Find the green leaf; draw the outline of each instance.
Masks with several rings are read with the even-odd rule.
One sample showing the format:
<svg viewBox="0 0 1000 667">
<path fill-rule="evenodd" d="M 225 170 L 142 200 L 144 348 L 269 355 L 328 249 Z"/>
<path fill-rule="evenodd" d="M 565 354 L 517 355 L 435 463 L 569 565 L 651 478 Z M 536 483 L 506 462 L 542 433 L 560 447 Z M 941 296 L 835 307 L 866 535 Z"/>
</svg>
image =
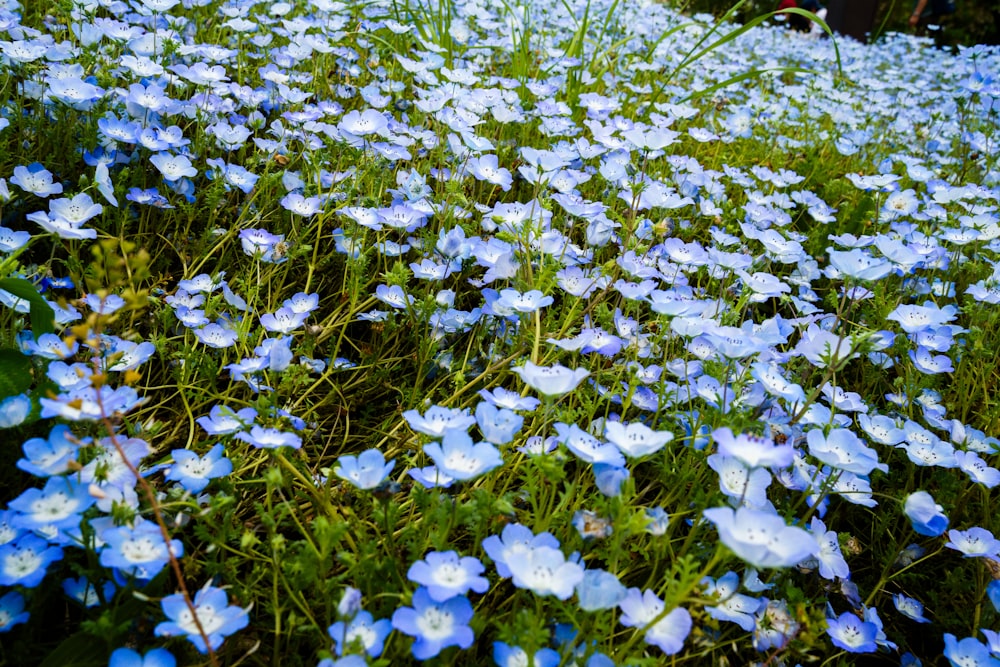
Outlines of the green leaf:
<svg viewBox="0 0 1000 667">
<path fill-rule="evenodd" d="M 17 349 L 0 349 L 0 400 L 23 393 L 29 389 L 33 381 L 32 370 L 31 360 Z"/>
<path fill-rule="evenodd" d="M 103 667 L 108 663 L 102 651 L 95 651 L 95 645 L 96 641 L 94 636 L 85 632 L 78 632 L 65 640 L 40 663 L 40 667 Z"/>
<path fill-rule="evenodd" d="M 52 308 L 38 292 L 32 283 L 22 278 L 8 278 L 0 280 L 0 288 L 29 303 L 30 309 L 30 316 L 33 333 L 36 339 L 42 334 L 54 332 L 54 324 L 55 316 Z"/>
</svg>

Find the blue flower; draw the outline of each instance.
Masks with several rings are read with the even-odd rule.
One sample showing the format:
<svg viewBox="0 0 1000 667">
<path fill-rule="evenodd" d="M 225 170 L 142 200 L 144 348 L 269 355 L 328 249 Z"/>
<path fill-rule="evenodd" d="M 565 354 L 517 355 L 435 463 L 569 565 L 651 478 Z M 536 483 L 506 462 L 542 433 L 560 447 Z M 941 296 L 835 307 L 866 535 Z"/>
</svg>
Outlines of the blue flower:
<svg viewBox="0 0 1000 667">
<path fill-rule="evenodd" d="M 289 446 L 295 449 L 299 449 L 302 443 L 301 437 L 294 433 L 286 432 L 279 429 L 255 425 L 251 428 L 250 433 L 242 432 L 236 434 L 236 438 L 253 445 L 255 447 L 272 449 L 284 446 Z"/>
<path fill-rule="evenodd" d="M 791 567 L 819 552 L 819 546 L 812 535 L 800 528 L 786 525 L 783 519 L 774 513 L 741 507 L 735 510 L 728 507 L 718 507 L 704 510 L 702 515 L 716 526 L 721 541 L 740 558 L 749 564 L 759 568 Z"/>
<path fill-rule="evenodd" d="M 455 429 L 465 431 L 476 423 L 476 419 L 469 414 L 468 410 L 447 408 L 442 406 L 434 405 L 427 409 L 426 413 L 422 415 L 416 410 L 405 411 L 402 415 L 412 430 L 437 438 L 444 435 L 447 431 Z"/>
<path fill-rule="evenodd" d="M 136 651 L 128 648 L 118 648 L 111 655 L 108 667 L 176 667 L 176 659 L 166 648 L 156 648 L 149 651 L 143 656 Z"/>
<path fill-rule="evenodd" d="M 420 587 L 413 594 L 412 607 L 402 607 L 396 610 L 392 617 L 392 626 L 397 630 L 415 638 L 411 650 L 414 657 L 419 660 L 425 660 L 437 656 L 445 647 L 458 646 L 463 649 L 471 647 L 475 639 L 473 631 L 468 624 L 473 616 L 473 607 L 467 598 L 459 596 L 452 597 L 443 602 L 434 602 L 426 588 Z"/>
<path fill-rule="evenodd" d="M 443 602 L 454 596 L 466 595 L 470 589 L 480 594 L 489 589 L 489 581 L 481 575 L 485 568 L 478 558 L 470 557 L 460 557 L 456 551 L 438 552 L 434 551 L 427 554 L 424 560 L 416 561 L 407 572 L 408 579 L 426 588 L 430 598 L 436 602 Z"/>
<path fill-rule="evenodd" d="M 43 198 L 55 194 L 62 194 L 63 186 L 59 183 L 53 181 L 53 175 L 41 163 L 35 162 L 25 166 L 18 166 L 14 168 L 10 182 L 19 187 L 24 191 Z"/>
<path fill-rule="evenodd" d="M 760 599 L 738 593 L 739 583 L 739 576 L 731 570 L 717 580 L 707 577 L 701 582 L 706 585 L 705 596 L 714 597 L 717 601 L 716 606 L 706 606 L 705 609 L 712 618 L 735 623 L 747 632 L 753 631 L 756 623 L 755 614 L 762 604 Z"/>
<path fill-rule="evenodd" d="M 828 619 L 827 633 L 835 646 L 852 653 L 870 653 L 877 651 L 876 636 L 879 629 L 874 623 L 863 621 L 852 612 L 845 612 L 836 619 Z"/>
<path fill-rule="evenodd" d="M 478 403 L 475 414 L 476 420 L 480 430 L 485 440 L 497 445 L 510 443 L 523 426 L 524 418 L 507 408 L 499 408 L 487 401 Z"/>
<path fill-rule="evenodd" d="M 494 445 L 486 442 L 473 443 L 471 437 L 463 431 L 449 430 L 444 433 L 441 444 L 434 442 L 426 444 L 423 449 L 441 472 L 457 480 L 464 481 L 473 479 L 501 465 L 503 460 L 499 451 Z"/>
<path fill-rule="evenodd" d="M 893 596 L 893 601 L 894 605 L 899 612 L 905 616 L 919 623 L 929 623 L 932 621 L 924 616 L 924 607 L 918 600 L 908 597 L 900 593 Z"/>
<path fill-rule="evenodd" d="M 13 626 L 26 622 L 29 617 L 29 613 L 24 611 L 24 599 L 22 595 L 15 591 L 11 591 L 0 598 L 0 633 L 8 632 Z"/>
<path fill-rule="evenodd" d="M 383 482 L 394 467 L 394 460 L 386 462 L 383 453 L 375 448 L 364 451 L 356 457 L 352 455 L 348 455 L 339 457 L 337 466 L 334 470 L 334 474 L 352 484 L 359 489 L 368 490 L 373 489 Z"/>
<path fill-rule="evenodd" d="M 516 587 L 528 590 L 540 596 L 552 595 L 561 600 L 567 600 L 572 596 L 575 588 L 583 579 L 584 569 L 579 563 L 567 559 L 560 549 L 547 546 L 533 546 L 512 557 L 508 555 L 506 564 L 511 574 L 513 583 Z"/>
<path fill-rule="evenodd" d="M 67 472 L 70 461 L 74 459 L 80 446 L 87 443 L 78 439 L 70 430 L 68 426 L 61 424 L 53 427 L 49 434 L 48 439 L 34 438 L 25 441 L 22 447 L 25 457 L 17 461 L 17 467 L 31 474 L 41 477 L 48 477 L 54 475 L 60 475 Z"/>
<path fill-rule="evenodd" d="M 349 622 L 339 621 L 331 625 L 328 629 L 328 633 L 335 643 L 335 651 L 338 656 L 342 656 L 345 651 L 356 645 L 371 657 L 379 657 L 382 652 L 385 640 L 392 631 L 392 623 L 387 619 L 382 619 L 375 621 L 371 613 L 360 609 Z"/>
<path fill-rule="evenodd" d="M 932 537 L 936 537 L 944 533 L 949 523 L 948 517 L 944 514 L 942 506 L 937 504 L 929 493 L 922 490 L 908 495 L 904 504 L 904 512 L 911 522 L 914 531 L 921 535 Z"/>
<path fill-rule="evenodd" d="M 101 550 L 100 561 L 103 566 L 120 569 L 123 573 L 141 580 L 149 580 L 156 576 L 168 563 L 171 555 L 178 558 L 183 555 L 183 545 L 178 539 L 171 540 L 169 546 L 164 539 L 159 526 L 155 522 L 139 519 L 134 527 L 122 526 L 112 527 L 101 532 L 100 537 L 105 544 Z"/>
<path fill-rule="evenodd" d="M 585 611 L 595 611 L 614 608 L 627 596 L 627 589 L 623 586 L 616 575 L 601 569 L 589 569 L 584 571 L 584 576 L 576 587 L 579 608 Z"/>
<path fill-rule="evenodd" d="M 199 623 L 207 638 L 212 650 L 217 650 L 222 644 L 225 637 L 247 626 L 248 622 L 248 611 L 238 606 L 230 606 L 224 590 L 207 585 L 198 591 L 193 601 L 198 623 L 196 623 L 183 595 L 179 593 L 168 596 L 161 600 L 161 606 L 165 614 L 171 620 L 159 623 L 154 630 L 155 636 L 184 636 L 203 654 L 208 653 L 208 647 L 198 628 Z"/>
<path fill-rule="evenodd" d="M 211 479 L 223 477 L 231 473 L 233 469 L 232 462 L 224 456 L 224 446 L 219 442 L 201 458 L 195 452 L 185 449 L 176 449 L 171 452 L 174 462 L 165 475 L 165 479 L 179 482 L 184 489 L 195 494 L 200 493 L 208 484 Z"/>
<path fill-rule="evenodd" d="M 25 534 L 14 542 L 0 546 L 0 586 L 20 585 L 26 588 L 33 588 L 39 585 L 44 578 L 48 566 L 62 558 L 64 552 L 58 547 L 50 547 L 47 541 L 33 534 Z"/>
<path fill-rule="evenodd" d="M 981 642 L 972 637 L 968 637 L 958 640 L 953 634 L 943 633 L 945 647 L 943 654 L 949 661 L 953 667 L 1000 667 L 1000 660 L 991 656 L 989 648 Z"/>
<path fill-rule="evenodd" d="M 9 503 L 9 508 L 17 511 L 19 515 L 13 520 L 13 524 L 30 530 L 53 529 L 68 529 L 76 527 L 80 524 L 82 513 L 96 501 L 90 494 L 87 485 L 79 482 L 74 477 L 50 477 L 43 489 L 29 488 Z"/>
<path fill-rule="evenodd" d="M 558 364 L 548 367 L 539 366 L 527 360 L 522 366 L 512 368 L 512 371 L 519 375 L 526 384 L 545 396 L 552 397 L 561 396 L 574 390 L 591 373 L 587 370 L 582 368 L 570 369 Z"/>
<path fill-rule="evenodd" d="M 667 655 L 673 655 L 679 652 L 692 628 L 693 622 L 689 612 L 684 607 L 677 607 L 663 616 L 664 602 L 651 590 L 641 591 L 637 588 L 629 588 L 626 596 L 619 604 L 622 614 L 619 622 L 627 627 L 645 628 L 645 641 L 658 647 Z"/>
<path fill-rule="evenodd" d="M 530 657 L 522 647 L 512 646 L 498 641 L 493 643 L 493 659 L 498 667 L 520 667 L 531 664 L 537 667 L 558 667 L 561 660 L 559 653 L 552 649 L 546 648 L 540 649 Z"/>
<path fill-rule="evenodd" d="M 99 594 L 97 586 L 89 581 L 86 577 L 81 577 L 74 579 L 64 579 L 62 585 L 63 589 L 67 596 L 83 605 L 85 607 L 94 607 L 100 605 L 103 601 L 108 601 L 114 596 L 115 590 L 115 584 L 111 581 L 104 581 Z"/>
<path fill-rule="evenodd" d="M 493 535 L 484 539 L 482 545 L 485 552 L 493 560 L 499 576 L 506 578 L 513 576 L 508 562 L 522 558 L 523 554 L 537 547 L 547 547 L 558 549 L 560 545 L 559 541 L 550 533 L 544 532 L 536 536 L 529 528 L 520 524 L 508 524 L 504 528 L 500 536 Z"/>
</svg>

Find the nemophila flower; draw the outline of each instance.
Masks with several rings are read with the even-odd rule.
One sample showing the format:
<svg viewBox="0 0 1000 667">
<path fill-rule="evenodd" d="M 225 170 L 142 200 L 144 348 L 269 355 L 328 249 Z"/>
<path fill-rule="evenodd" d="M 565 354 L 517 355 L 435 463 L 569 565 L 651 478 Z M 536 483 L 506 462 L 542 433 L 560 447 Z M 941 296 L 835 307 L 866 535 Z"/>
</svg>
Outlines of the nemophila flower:
<svg viewBox="0 0 1000 667">
<path fill-rule="evenodd" d="M 419 660 L 425 660 L 436 656 L 444 649 L 451 646 L 457 646 L 463 649 L 470 648 L 475 638 L 472 630 L 468 624 L 473 615 L 472 605 L 466 597 L 456 596 L 442 602 L 435 602 L 430 596 L 426 588 L 420 587 L 413 594 L 412 607 L 402 607 L 396 610 L 392 617 L 392 628 L 415 638 L 411 651 L 414 657 Z"/>
<path fill-rule="evenodd" d="M 359 648 L 368 655 L 374 658 L 379 657 L 383 650 L 385 640 L 392 631 L 392 622 L 388 619 L 380 619 L 376 622 L 370 612 L 359 610 L 353 614 L 342 614 L 351 617 L 349 622 L 339 621 L 328 627 L 328 634 L 334 642 L 335 653 L 339 656 L 343 656 L 344 652 L 355 647 Z"/>
<path fill-rule="evenodd" d="M 285 446 L 289 446 L 295 449 L 300 449 L 302 442 L 301 437 L 296 434 L 275 428 L 265 427 L 254 425 L 248 433 L 244 431 L 236 434 L 236 438 L 252 445 L 257 448 L 266 448 L 271 449 Z"/>
<path fill-rule="evenodd" d="M 868 475 L 875 469 L 888 473 L 888 466 L 878 462 L 878 455 L 876 451 L 868 447 L 849 429 L 833 428 L 825 436 L 821 429 L 810 430 L 807 434 L 807 440 L 810 454 L 822 462 L 832 467 L 861 475 Z"/>
<path fill-rule="evenodd" d="M 396 309 L 405 310 L 408 305 L 412 305 L 415 301 L 414 297 L 405 293 L 402 287 L 397 285 L 377 285 L 375 295 L 379 300 Z"/>
<path fill-rule="evenodd" d="M 220 349 L 231 347 L 236 344 L 239 338 L 238 332 L 233 329 L 218 323 L 210 323 L 200 328 L 191 330 L 199 342 L 209 347 Z"/>
<path fill-rule="evenodd" d="M 820 368 L 831 366 L 837 367 L 846 361 L 857 357 L 858 353 L 854 351 L 856 343 L 851 336 L 842 337 L 811 324 L 801 338 L 794 350 L 795 354 L 803 356 L 812 364 Z"/>
<path fill-rule="evenodd" d="M 107 371 L 118 372 L 123 372 L 135 369 L 150 359 L 156 351 L 155 345 L 151 342 L 145 341 L 137 343 L 115 337 L 111 342 L 111 346 L 105 353 L 105 359 L 110 363 L 107 367 Z"/>
<path fill-rule="evenodd" d="M 956 450 L 954 456 L 959 468 L 964 472 L 975 482 L 989 489 L 996 487 L 1000 482 L 1000 470 L 989 466 L 976 452 Z"/>
<path fill-rule="evenodd" d="M 184 489 L 194 494 L 200 493 L 208 484 L 210 480 L 229 475 L 233 469 L 232 463 L 224 454 L 224 446 L 221 443 L 214 445 L 203 457 L 188 449 L 176 449 L 171 452 L 174 464 L 169 467 L 165 475 L 165 479 L 179 482 Z"/>
<path fill-rule="evenodd" d="M 0 546 L 0 586 L 12 586 L 16 585 L 31 588 L 38 586 L 45 577 L 47 568 L 52 563 L 63 558 L 63 550 L 56 546 L 50 546 L 45 539 L 29 533 L 22 536 L 15 541 Z"/>
<path fill-rule="evenodd" d="M 495 154 L 486 154 L 481 156 L 469 158 L 466 164 L 467 169 L 477 180 L 484 181 L 499 186 L 505 191 L 510 191 L 513 180 L 511 172 L 507 169 L 499 166 L 498 159 Z"/>
<path fill-rule="evenodd" d="M 233 434 L 246 428 L 254 422 L 258 414 L 256 410 L 248 407 L 235 411 L 227 406 L 217 404 L 212 407 L 208 416 L 202 416 L 195 420 L 205 431 L 209 436 Z"/>
<path fill-rule="evenodd" d="M 773 396 L 784 399 L 789 406 L 801 405 L 805 403 L 806 397 L 803 388 L 799 385 L 791 382 L 785 378 L 777 364 L 760 362 L 755 362 L 751 367 L 751 376 L 760 382 L 766 391 Z"/>
<path fill-rule="evenodd" d="M 627 596 L 627 589 L 622 585 L 617 576 L 605 570 L 599 569 L 589 569 L 584 571 L 583 577 L 576 587 L 579 608 L 585 611 L 596 611 L 615 608 Z"/>
<path fill-rule="evenodd" d="M 485 440 L 497 445 L 510 443 L 523 426 L 524 418 L 507 408 L 499 408 L 487 401 L 483 401 L 477 405 L 475 415 L 477 424 Z"/>
<path fill-rule="evenodd" d="M 499 387 L 495 387 L 492 391 L 480 390 L 478 393 L 485 401 L 499 408 L 504 408 L 512 410 L 533 411 L 540 405 L 539 399 L 532 397 L 523 397 L 518 393 Z"/>
<path fill-rule="evenodd" d="M 19 340 L 22 350 L 28 354 L 52 360 L 59 360 L 68 358 L 76 354 L 79 349 L 79 344 L 73 339 L 64 340 L 55 334 L 42 334 L 36 339 L 28 332 Z"/>
<path fill-rule="evenodd" d="M 893 269 L 892 263 L 880 258 L 876 258 L 862 248 L 853 248 L 847 251 L 838 251 L 827 247 L 827 252 L 829 256 L 829 266 L 825 271 L 827 276 L 833 278 L 849 278 L 857 280 L 874 281 L 880 280 L 890 274 Z"/>
<path fill-rule="evenodd" d="M 360 489 L 369 490 L 378 487 L 388 476 L 394 466 L 395 460 L 386 462 L 382 452 L 373 448 L 363 452 L 356 457 L 352 455 L 346 455 L 338 458 L 338 464 L 334 470 L 334 474 Z"/>
<path fill-rule="evenodd" d="M 161 606 L 169 621 L 162 622 L 155 627 L 154 632 L 155 636 L 184 636 L 203 654 L 208 653 L 208 646 L 215 650 L 221 647 L 225 637 L 247 626 L 249 620 L 247 611 L 240 607 L 228 604 L 226 592 L 222 589 L 207 585 L 196 593 L 193 602 L 196 613 L 192 614 L 182 594 L 174 594 L 161 599 Z M 207 646 L 198 627 L 199 623 L 204 633 L 208 638 Z M 199 621 L 195 622 L 195 614 Z"/>
<path fill-rule="evenodd" d="M 717 580 L 707 577 L 701 581 L 706 586 L 704 596 L 717 600 L 717 604 L 713 606 L 706 606 L 705 609 L 713 619 L 737 623 L 745 632 L 751 632 L 757 623 L 754 615 L 762 603 L 760 599 L 738 593 L 740 581 L 737 573 L 730 571 Z"/>
<path fill-rule="evenodd" d="M 280 263 L 287 259 L 282 249 L 285 245 L 285 235 L 274 234 L 262 229 L 245 229 L 240 231 L 239 236 L 242 248 L 245 254 L 266 263 Z"/>
<path fill-rule="evenodd" d="M 617 497 L 621 492 L 622 485 L 630 476 L 630 472 L 626 467 L 612 464 L 595 463 L 592 467 L 592 471 L 595 477 L 595 484 L 600 492 L 608 497 Z"/>
<path fill-rule="evenodd" d="M 451 408 L 435 405 L 428 408 L 423 416 L 416 410 L 405 411 L 402 415 L 412 430 L 437 438 L 452 430 L 458 430 L 465 431 L 476 424 L 476 418 L 466 409 Z"/>
<path fill-rule="evenodd" d="M 36 476 L 45 477 L 62 474 L 68 471 L 70 461 L 74 460 L 80 446 L 86 444 L 90 439 L 78 439 L 65 424 L 58 424 L 52 428 L 47 439 L 39 438 L 32 438 L 24 442 L 22 446 L 24 458 L 18 460 L 16 464 L 18 468 Z"/>
<path fill-rule="evenodd" d="M 27 622 L 30 616 L 30 613 L 24 611 L 25 604 L 24 597 L 19 593 L 15 591 L 10 591 L 0 598 L 0 633 L 4 633 L 9 631 L 15 626 Z"/>
<path fill-rule="evenodd" d="M 901 594 L 897 594 L 893 596 L 893 604 L 901 614 L 919 623 L 929 623 L 932 621 L 924 616 L 924 607 L 919 601 Z"/>
<path fill-rule="evenodd" d="M 741 507 L 734 510 L 728 507 L 718 507 L 704 510 L 702 515 L 716 526 L 721 542 L 743 560 L 756 568 L 771 568 L 790 567 L 818 553 L 819 547 L 812 535 L 800 528 L 786 525 L 783 519 L 775 513 Z"/>
<path fill-rule="evenodd" d="M 887 315 L 886 319 L 897 321 L 906 333 L 913 334 L 925 329 L 944 325 L 954 320 L 958 311 L 957 306 L 951 305 L 940 307 L 932 301 L 927 301 L 922 305 L 901 304 Z"/>
<path fill-rule="evenodd" d="M 564 395 L 574 390 L 591 373 L 584 368 L 570 369 L 559 364 L 548 367 L 539 366 L 527 360 L 522 366 L 514 367 L 511 370 L 520 376 L 522 380 L 531 388 L 548 397 L 555 397 Z"/>
<path fill-rule="evenodd" d="M 280 205 L 285 209 L 296 215 L 304 217 L 311 217 L 322 210 L 322 202 L 320 198 L 315 196 L 307 198 L 300 194 L 292 192 L 288 194 L 279 201 Z"/>
<path fill-rule="evenodd" d="M 473 443 L 472 439 L 465 431 L 451 429 L 443 434 L 441 443 L 434 442 L 424 445 L 423 452 L 432 459 L 438 470 L 459 481 L 467 481 L 486 473 L 501 465 L 503 460 L 499 451 L 493 444 L 486 442 Z"/>
<path fill-rule="evenodd" d="M 62 587 L 67 596 L 87 608 L 95 607 L 102 604 L 102 600 L 109 601 L 114 597 L 115 585 L 111 580 L 104 581 L 102 586 L 98 586 L 85 577 L 79 577 L 75 579 L 65 579 L 62 583 Z"/>
<path fill-rule="evenodd" d="M 878 650 L 875 640 L 878 629 L 875 624 L 863 621 L 855 614 L 851 612 L 845 612 L 836 619 L 829 619 L 827 630 L 833 644 L 839 648 L 852 653 L 870 653 Z"/>
<path fill-rule="evenodd" d="M 288 334 L 302 326 L 308 317 L 308 313 L 297 313 L 290 308 L 283 306 L 274 313 L 266 313 L 260 316 L 260 322 L 266 331 L 271 332 L 276 332 Z"/>
<path fill-rule="evenodd" d="M 79 525 L 83 512 L 93 504 L 95 500 L 90 494 L 86 485 L 81 483 L 72 477 L 50 477 L 42 489 L 32 488 L 27 489 L 8 503 L 8 507 L 19 513 L 12 520 L 13 525 L 30 530 L 58 530 L 74 528 Z"/>
<path fill-rule="evenodd" d="M 712 432 L 712 437 L 717 445 L 719 455 L 735 457 L 751 468 L 763 467 L 784 468 L 790 466 L 793 460 L 794 451 L 790 443 L 776 444 L 772 439 L 743 433 L 737 436 L 727 427 L 722 427 Z"/>
<path fill-rule="evenodd" d="M 787 603 L 783 600 L 771 600 L 763 599 L 756 615 L 756 625 L 753 632 L 753 645 L 756 650 L 762 652 L 782 648 L 798 633 L 800 626 L 788 610 Z"/>
<path fill-rule="evenodd" d="M 660 536 L 665 535 L 669 524 L 669 515 L 661 506 L 651 508 L 646 508 L 645 513 L 646 524 L 645 531 L 653 536 Z"/>
<path fill-rule="evenodd" d="M 536 667 L 558 667 L 561 661 L 561 655 L 551 648 L 543 648 L 530 655 L 521 647 L 513 646 L 498 641 L 493 643 L 493 657 L 495 664 L 499 667 L 524 667 L 532 664 Z"/>
<path fill-rule="evenodd" d="M 193 166 L 189 157 L 185 155 L 175 155 L 165 152 L 160 152 L 150 157 L 149 160 L 157 169 L 166 181 L 171 182 L 175 182 L 183 178 L 192 178 L 198 174 L 198 170 Z"/>
<path fill-rule="evenodd" d="M 904 505 L 904 512 L 910 520 L 914 531 L 919 534 L 931 537 L 936 537 L 944 533 L 947 528 L 949 520 L 943 512 L 942 506 L 937 504 L 929 493 L 922 491 L 918 491 L 907 496 Z"/>
<path fill-rule="evenodd" d="M 710 468 L 719 475 L 719 488 L 731 500 L 732 504 L 762 509 L 768 507 L 767 489 L 772 480 L 771 472 L 764 468 L 749 468 L 743 461 L 732 456 L 725 456 L 717 453 L 709 456 L 706 460 Z"/>
<path fill-rule="evenodd" d="M 104 544 L 99 560 L 103 566 L 116 569 L 129 576 L 142 580 L 150 580 L 168 564 L 171 554 L 179 559 L 183 554 L 183 545 L 178 539 L 170 540 L 169 545 L 164 539 L 159 526 L 153 522 L 139 519 L 133 527 L 123 526 L 112 527 L 101 532 L 100 537 Z"/>
<path fill-rule="evenodd" d="M 8 396 L 0 401 L 0 428 L 11 428 L 24 422 L 30 414 L 32 409 L 32 402 L 30 398 L 27 394 L 23 393 L 12 396 Z"/>
<path fill-rule="evenodd" d="M 810 531 L 819 545 L 819 549 L 815 556 L 821 577 L 832 580 L 839 578 L 848 579 L 850 575 L 850 571 L 840 546 L 837 533 L 831 530 L 828 531 L 823 521 L 817 517 L 812 517 L 810 525 Z"/>
<path fill-rule="evenodd" d="M 944 546 L 961 552 L 966 558 L 973 557 L 986 557 L 1000 562 L 1000 543 L 989 530 L 978 526 L 962 531 L 954 529 L 948 531 L 949 542 Z"/>
<path fill-rule="evenodd" d="M 556 547 L 546 546 L 533 546 L 514 556 L 509 554 L 506 561 L 513 583 L 516 587 L 528 590 L 540 596 L 552 595 L 561 600 L 566 600 L 573 595 L 574 589 L 583 579 L 584 568 L 576 562 L 567 560 L 562 551 Z"/>
<path fill-rule="evenodd" d="M 453 477 L 439 470 L 437 466 L 431 466 L 420 468 L 412 468 L 406 473 L 425 488 L 448 488 L 457 480 Z"/>
<path fill-rule="evenodd" d="M 493 535 L 484 539 L 482 543 L 483 549 L 494 562 L 499 576 L 506 578 L 511 576 L 509 561 L 520 559 L 526 553 L 534 548 L 543 547 L 558 549 L 561 543 L 547 531 L 536 536 L 529 528 L 520 524 L 506 524 L 500 536 Z"/>
<path fill-rule="evenodd" d="M 580 428 L 575 424 L 568 425 L 563 423 L 557 423 L 553 425 L 557 432 L 557 441 L 563 444 L 576 456 L 585 462 L 593 464 L 598 463 L 620 466 L 625 466 L 625 460 L 618 448 L 611 444 L 600 440 L 596 437 Z"/>
<path fill-rule="evenodd" d="M 927 374 L 951 373 L 955 370 L 951 360 L 947 355 L 934 355 L 931 350 L 922 345 L 918 345 L 917 350 L 909 350 L 908 354 L 915 368 L 922 373 Z"/>
<path fill-rule="evenodd" d="M 540 290 L 532 290 L 522 293 L 513 289 L 504 289 L 499 291 L 499 297 L 495 303 L 494 307 L 501 310 L 508 309 L 521 313 L 532 313 L 544 307 L 552 304 L 554 299 L 550 296 L 545 296 Z"/>
<path fill-rule="evenodd" d="M 418 561 L 411 565 L 407 573 L 407 579 L 426 588 L 428 594 L 434 602 L 443 602 L 453 597 L 465 595 L 471 590 L 478 593 L 484 593 L 489 587 L 489 581 L 481 575 L 485 569 L 479 559 L 472 557 L 460 557 L 456 551 L 439 552 L 435 551 L 427 554 L 423 560 Z"/>
<path fill-rule="evenodd" d="M 176 659 L 166 648 L 155 648 L 143 655 L 134 650 L 127 648 L 118 648 L 112 653 L 107 667 L 176 667 Z"/>
<path fill-rule="evenodd" d="M 972 637 L 968 637 L 958 640 L 952 633 L 944 633 L 943 637 L 945 645 L 943 654 L 949 661 L 953 667 L 1000 667 L 1000 659 L 992 657 L 989 647 Z"/>
<path fill-rule="evenodd" d="M 619 604 L 622 614 L 619 622 L 626 627 L 647 628 L 644 637 L 645 641 L 658 647 L 667 655 L 674 655 L 682 649 L 685 640 L 691 631 L 693 623 L 689 612 L 684 607 L 677 607 L 658 620 L 665 608 L 664 602 L 651 590 L 642 591 L 638 588 L 629 588 L 626 596 Z"/>
<path fill-rule="evenodd" d="M 32 237 L 30 233 L 26 231 L 15 231 L 5 227 L 0 226 L 0 252 L 7 253 L 12 253 L 22 248 L 30 241 Z"/>
<path fill-rule="evenodd" d="M 24 191 L 40 197 L 47 197 L 54 194 L 62 194 L 63 186 L 53 180 L 53 174 L 46 169 L 41 163 L 35 162 L 25 166 L 18 166 L 14 168 L 10 181 L 12 184 L 16 185 Z"/>
<path fill-rule="evenodd" d="M 303 292 L 299 292 L 283 302 L 283 307 L 289 308 L 292 312 L 302 314 L 309 314 L 319 306 L 319 295 L 315 293 L 311 294 Z"/>
<path fill-rule="evenodd" d="M 84 302 L 90 310 L 98 314 L 105 315 L 110 315 L 126 305 L 125 300 L 120 296 L 113 294 L 99 294 L 91 293 L 84 296 Z"/>
<path fill-rule="evenodd" d="M 659 451 L 673 439 L 673 434 L 666 431 L 655 431 L 639 421 L 625 425 L 620 422 L 608 421 L 605 425 L 605 437 L 624 454 L 632 459 L 650 455 Z"/>
<path fill-rule="evenodd" d="M 96 420 L 117 414 L 124 414 L 144 401 L 132 387 L 124 386 L 114 388 L 104 385 L 98 389 L 87 387 L 61 394 L 54 399 L 40 398 L 42 419 L 57 416 L 71 421 Z"/>
<path fill-rule="evenodd" d="M 1000 655 L 1000 633 L 989 630 L 985 628 L 980 628 L 980 630 L 986 638 L 990 652 L 994 655 Z"/>
</svg>

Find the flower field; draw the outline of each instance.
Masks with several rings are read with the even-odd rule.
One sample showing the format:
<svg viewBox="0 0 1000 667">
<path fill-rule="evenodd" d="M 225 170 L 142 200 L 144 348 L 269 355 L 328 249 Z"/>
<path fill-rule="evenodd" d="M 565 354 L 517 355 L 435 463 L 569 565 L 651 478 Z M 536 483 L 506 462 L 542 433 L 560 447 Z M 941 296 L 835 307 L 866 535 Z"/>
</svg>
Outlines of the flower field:
<svg viewBox="0 0 1000 667">
<path fill-rule="evenodd" d="M 871 45 L 789 32 L 766 16 L 741 26 L 644 0 L 290 0 L 60 0 L 56 3 L 1 1 L 0 37 L 0 665 L 167 667 L 178 665 L 580 665 L 1000 665 L 1000 522 L 993 489 L 1000 485 L 1000 164 L 1000 49 L 939 50 L 922 38 L 892 33 Z"/>
</svg>

